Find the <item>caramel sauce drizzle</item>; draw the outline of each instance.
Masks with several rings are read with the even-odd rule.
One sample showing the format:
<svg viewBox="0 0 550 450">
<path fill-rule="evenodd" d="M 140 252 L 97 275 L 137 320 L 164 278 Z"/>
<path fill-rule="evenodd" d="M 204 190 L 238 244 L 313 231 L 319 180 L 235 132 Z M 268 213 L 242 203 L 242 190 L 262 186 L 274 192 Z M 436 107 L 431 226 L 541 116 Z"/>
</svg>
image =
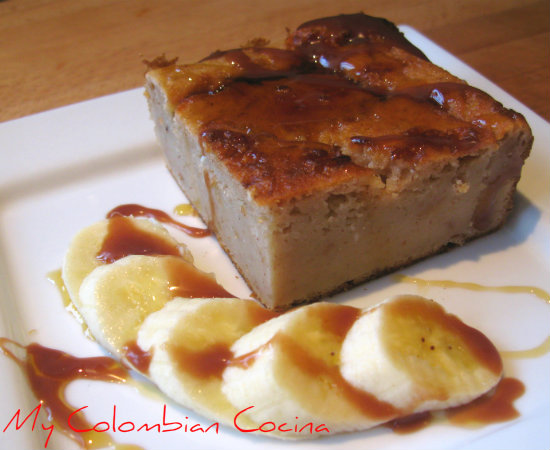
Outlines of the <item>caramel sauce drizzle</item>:
<svg viewBox="0 0 550 450">
<path fill-rule="evenodd" d="M 48 412 L 53 422 L 67 435 L 84 448 L 92 450 L 107 446 L 120 450 L 141 449 L 136 446 L 116 445 L 108 434 L 94 432 L 76 433 L 67 426 L 67 418 L 74 410 L 65 398 L 64 390 L 72 380 L 87 379 L 124 383 L 130 378 L 127 369 L 112 358 L 104 357 L 79 358 L 58 350 L 45 347 L 35 343 L 24 346 L 9 339 L 0 337 L 0 348 L 3 353 L 17 363 L 26 376 L 33 392 Z M 312 356 L 296 342 L 280 332 L 271 340 L 251 353 L 235 358 L 228 345 L 214 344 L 202 351 L 192 352 L 178 347 L 180 364 L 193 369 L 197 377 L 222 377 L 223 370 L 229 365 L 250 366 L 265 349 L 277 342 L 300 369 L 314 377 L 326 377 L 352 402 L 367 415 L 382 418 L 400 413 L 393 406 L 381 401 L 374 396 L 351 386 L 341 375 L 338 368 Z M 524 393 L 525 388 L 521 381 L 505 377 L 492 391 L 467 405 L 444 411 L 451 423 L 466 426 L 479 425 L 511 420 L 519 415 L 512 402 Z M 136 229 L 126 217 L 132 211 L 155 211 L 135 205 L 123 205 L 109 212 L 112 224 L 102 251 L 106 262 L 117 259 L 134 251 L 144 254 L 157 254 L 180 255 L 177 247 L 155 241 L 149 234 Z M 233 297 L 208 275 L 196 270 L 182 271 L 179 265 L 173 265 L 171 276 L 174 296 L 197 297 Z M 525 286 L 488 287 L 473 283 L 428 280 L 396 275 L 398 281 L 414 283 L 423 286 L 456 287 L 480 291 L 492 291 L 533 294 L 550 304 L 550 295 L 540 288 Z M 360 314 L 360 309 L 342 305 L 329 311 L 322 318 L 324 328 L 342 340 Z M 433 414 L 428 412 L 393 420 L 385 425 L 398 433 L 412 432 L 428 425 L 433 419 Z M 124 349 L 125 358 L 140 372 L 147 374 L 152 355 L 138 347 L 136 342 L 129 342 Z M 517 357 L 534 357 L 549 353 L 550 337 L 532 350 L 503 353 Z M 250 309 L 251 316 L 258 325 L 278 314 L 259 307 Z M 58 288 L 67 307 L 68 296 L 62 282 L 60 271 L 49 273 L 49 278 Z M 75 414 L 71 423 L 78 429 L 93 428 L 80 416 Z M 24 352 L 24 357 L 18 357 L 9 346 Z M 194 269 L 190 263 L 184 265 Z"/>
<path fill-rule="evenodd" d="M 195 377 L 200 378 L 207 379 L 212 377 L 221 379 L 225 368 L 229 365 L 235 364 L 237 359 L 234 356 L 229 344 L 217 342 L 215 342 L 199 351 L 190 349 L 182 345 L 175 344 L 170 346 L 170 352 L 176 360 L 178 365 L 183 370 L 192 373 Z M 262 306 L 256 303 L 251 301 L 247 311 L 251 328 L 259 325 L 279 315 L 279 313 L 269 310 Z"/>
<path fill-rule="evenodd" d="M 149 208 L 138 204 L 123 204 L 109 211 L 106 217 L 110 218 L 118 216 L 123 216 L 144 217 L 153 218 L 160 222 L 171 225 L 193 237 L 198 238 L 206 237 L 211 235 L 210 231 L 207 229 L 198 228 L 186 225 L 171 218 L 168 214 L 161 210 Z"/>
<path fill-rule="evenodd" d="M 157 219 L 166 216 L 164 222 L 171 220 L 167 214 L 161 211 L 149 209 L 138 205 L 130 204 L 117 207 L 107 214 L 109 218 L 108 231 L 97 258 L 105 263 L 112 263 L 128 255 L 181 256 L 179 246 L 175 245 L 163 238 L 136 227 L 134 223 L 129 219 L 127 215 L 139 215 L 154 214 Z M 199 270 L 182 258 L 171 259 L 167 258 L 164 262 L 164 267 L 168 275 L 170 291 L 173 297 L 200 298 L 228 298 L 235 297 L 215 281 L 214 277 Z"/>
<path fill-rule="evenodd" d="M 447 410 L 446 413 L 451 423 L 464 426 L 476 426 L 507 421 L 519 417 L 519 413 L 513 405 L 514 400 L 522 396 L 525 391 L 525 387 L 521 381 L 514 378 L 503 378 L 494 390 L 466 405 Z"/>
<path fill-rule="evenodd" d="M 69 295 L 66 287 L 64 282 L 62 278 L 62 273 L 61 269 L 57 269 L 52 271 L 47 274 L 47 278 L 57 289 L 61 297 L 63 304 L 64 308 L 70 313 L 81 326 L 83 334 L 90 340 L 95 341 L 95 339 L 89 330 L 89 329 L 82 316 L 72 301 Z"/>
<path fill-rule="evenodd" d="M 95 357 L 79 358 L 58 350 L 50 348 L 34 343 L 25 346 L 6 338 L 0 338 L 0 350 L 17 364 L 25 375 L 33 393 L 47 411 L 51 422 L 61 431 L 85 449 L 93 450 L 108 447 L 116 449 L 138 450 L 142 447 L 117 445 L 108 433 L 98 433 L 94 431 L 76 432 L 68 426 L 68 417 L 77 409 L 69 404 L 65 396 L 65 389 L 70 382 L 80 379 L 87 379 L 120 383 L 125 383 L 129 377 L 129 373 L 123 366 L 113 359 L 108 357 Z M 90 429 L 94 427 L 84 419 L 82 414 L 76 414 L 71 419 L 71 425 L 77 429 Z M 23 351 L 23 357 L 18 357 L 14 351 Z"/>
<path fill-rule="evenodd" d="M 180 252 L 178 246 L 171 244 L 167 240 L 147 232 L 136 227 L 131 220 L 124 216 L 115 215 L 109 220 L 107 237 L 106 235 L 101 249 L 97 256 L 98 259 L 105 263 L 112 263 L 124 257 L 131 255 L 167 255 L 180 256 Z"/>
<path fill-rule="evenodd" d="M 487 425 L 513 420 L 521 415 L 514 406 L 514 400 L 522 396 L 525 391 L 525 387 L 521 381 L 510 377 L 502 379 L 497 386 L 488 393 L 467 404 L 445 410 L 440 412 L 441 418 L 447 419 L 451 424 L 468 428 L 477 428 Z M 438 419 L 438 414 L 430 411 L 426 411 L 387 422 L 384 426 L 399 434 L 408 434 L 427 427 Z"/>
<path fill-rule="evenodd" d="M 313 356 L 296 341 L 283 333 L 278 333 L 270 340 L 253 351 L 233 359 L 229 364 L 246 368 L 253 364 L 256 359 L 271 346 L 276 345 L 280 346 L 282 352 L 290 358 L 298 368 L 313 379 L 324 378 L 340 392 L 344 397 L 358 408 L 367 417 L 381 418 L 394 416 L 400 412 L 392 405 L 379 399 L 374 395 L 351 385 L 342 375 L 337 364 L 329 364 L 318 358 Z M 333 334 L 342 342 L 350 328 L 360 316 L 361 310 L 352 306 L 341 305 L 322 311 L 321 318 L 324 329 Z"/>
<path fill-rule="evenodd" d="M 391 417 L 399 414 L 399 410 L 389 403 L 380 400 L 374 395 L 366 391 L 357 388 L 350 384 L 342 375 L 337 365 L 329 365 L 321 360 L 313 357 L 297 343 L 291 340 L 284 335 L 279 335 L 277 338 L 285 353 L 300 367 L 302 371 L 308 374 L 313 378 L 325 378 L 329 380 L 348 401 L 356 406 L 365 416 L 369 417 L 378 418 Z"/>
<path fill-rule="evenodd" d="M 407 434 L 415 432 L 427 427 L 433 422 L 434 418 L 431 412 L 427 411 L 425 412 L 419 413 L 400 418 L 390 421 L 383 425 L 385 427 L 391 429 L 394 433 L 401 434 Z"/>
<path fill-rule="evenodd" d="M 503 357 L 523 359 L 524 358 L 536 358 L 550 353 L 550 335 L 542 342 L 537 346 L 526 350 L 508 351 L 501 351 L 501 354 Z"/>
<path fill-rule="evenodd" d="M 424 287 L 458 288 L 474 291 L 485 291 L 509 293 L 526 293 L 531 294 L 550 304 L 550 293 L 538 287 L 532 286 L 513 285 L 503 286 L 487 286 L 471 282 L 460 282 L 449 280 L 426 280 L 419 278 L 411 277 L 401 274 L 397 274 L 392 277 L 397 281 L 416 284 L 417 286 Z"/>
<path fill-rule="evenodd" d="M 224 289 L 221 285 L 217 283 L 213 276 L 199 270 L 194 266 L 184 260 L 174 259 L 169 258 L 164 261 L 164 267 L 168 275 L 170 293 L 174 299 L 175 297 L 194 298 L 234 298 L 235 296 Z"/>
<path fill-rule="evenodd" d="M 174 214 L 178 215 L 179 216 L 198 216 L 197 212 L 191 204 L 187 204 L 183 203 L 179 204 L 174 207 Z"/>
<path fill-rule="evenodd" d="M 213 377 L 221 380 L 224 369 L 232 362 L 233 354 L 228 345 L 221 343 L 215 343 L 202 350 L 195 351 L 183 346 L 171 345 L 171 353 L 176 359 L 178 366 L 191 373 L 197 378 L 206 379 Z"/>
<path fill-rule="evenodd" d="M 138 345 L 136 341 L 132 341 L 124 345 L 122 349 L 122 352 L 127 361 L 131 363 L 133 367 L 143 374 L 147 374 L 149 369 L 153 354 L 150 352 L 145 351 Z"/>
</svg>

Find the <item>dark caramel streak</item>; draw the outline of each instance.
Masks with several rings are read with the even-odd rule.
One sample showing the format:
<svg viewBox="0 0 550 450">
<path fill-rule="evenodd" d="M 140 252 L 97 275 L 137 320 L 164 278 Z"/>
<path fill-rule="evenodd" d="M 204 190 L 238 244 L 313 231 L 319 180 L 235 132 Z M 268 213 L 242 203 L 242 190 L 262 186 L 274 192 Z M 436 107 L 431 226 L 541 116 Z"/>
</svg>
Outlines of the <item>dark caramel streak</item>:
<svg viewBox="0 0 550 450">
<path fill-rule="evenodd" d="M 167 255 L 180 256 L 179 248 L 163 238 L 136 227 L 132 221 L 126 217 L 121 215 L 114 215 L 109 219 L 107 235 L 97 256 L 98 259 L 105 263 L 112 263 L 124 257 L 131 255 Z"/>
<path fill-rule="evenodd" d="M 459 425 L 478 425 L 502 422 L 512 420 L 518 417 L 519 413 L 514 406 L 514 400 L 522 396 L 525 391 L 525 386 L 521 381 L 514 378 L 507 377 L 502 379 L 498 385 L 489 393 L 481 397 L 466 405 L 450 409 L 446 412 L 451 423 Z"/>
<path fill-rule="evenodd" d="M 185 346 L 175 343 L 168 346 L 167 350 L 175 360 L 179 368 L 184 372 L 189 373 L 198 378 L 207 379 L 212 377 L 221 379 L 223 372 L 232 359 L 233 355 L 230 349 L 226 344 L 220 343 L 213 344 L 202 350 L 192 350 Z"/>
<path fill-rule="evenodd" d="M 317 379 L 322 377 L 327 378 L 337 391 L 341 393 L 349 402 L 353 404 L 367 417 L 383 420 L 392 418 L 399 414 L 399 410 L 389 403 L 380 400 L 374 395 L 366 391 L 356 388 L 343 378 L 338 365 L 329 365 L 323 361 L 314 357 L 307 351 L 301 347 L 298 343 L 282 334 L 279 334 L 276 338 L 281 346 L 282 350 L 301 370 L 312 378 Z"/>
<path fill-rule="evenodd" d="M 107 218 L 111 218 L 119 216 L 145 217 L 157 219 L 157 221 L 171 225 L 191 236 L 197 238 L 205 237 L 210 235 L 210 231 L 208 229 L 204 229 L 188 226 L 171 218 L 168 214 L 161 210 L 150 208 L 137 204 L 125 204 L 113 208 L 106 216 Z"/>
<path fill-rule="evenodd" d="M 313 20 L 300 25 L 294 33 L 287 39 L 287 47 L 304 50 L 313 55 L 318 51 L 332 47 L 343 48 L 351 46 L 382 45 L 386 47 L 399 47 L 407 52 L 427 61 L 428 60 L 422 51 L 409 42 L 394 24 L 386 19 L 373 17 L 360 13 L 356 14 L 342 15 Z"/>
<path fill-rule="evenodd" d="M 132 341 L 123 346 L 122 351 L 123 355 L 132 365 L 136 369 L 143 374 L 147 374 L 149 369 L 150 364 L 153 356 L 151 352 L 146 352 L 138 345 L 136 341 Z"/>
<path fill-rule="evenodd" d="M 400 135 L 389 135 L 372 137 L 364 136 L 352 136 L 350 139 L 351 144 L 359 146 L 370 151 L 381 152 L 389 152 L 391 160 L 396 159 L 410 161 L 414 161 L 422 158 L 428 148 L 435 150 L 440 150 L 447 149 L 452 154 L 460 152 L 463 153 L 474 150 L 479 144 L 480 130 L 473 127 L 463 127 L 458 129 L 444 131 L 433 129 L 424 130 L 414 128 L 408 130 Z"/>
<path fill-rule="evenodd" d="M 234 298 L 234 296 L 223 288 L 215 279 L 213 275 L 201 271 L 192 264 L 180 258 L 167 258 L 162 261 L 167 274 L 169 290 L 172 297 L 195 298 Z"/>
<path fill-rule="evenodd" d="M 270 340 L 253 351 L 232 359 L 228 364 L 246 369 L 252 365 L 263 353 L 274 347 L 292 361 L 295 367 L 314 380 L 327 379 L 334 388 L 351 403 L 355 405 L 365 416 L 382 420 L 394 417 L 400 412 L 392 405 L 380 400 L 373 394 L 356 388 L 342 377 L 338 363 L 330 364 L 312 355 L 295 340 L 284 333 L 280 331 Z M 361 309 L 344 305 L 332 305 L 323 309 L 319 309 L 316 313 L 321 321 L 323 331 L 335 336 L 341 345 L 347 333 L 361 314 Z"/>
<path fill-rule="evenodd" d="M 221 379 L 224 369 L 229 365 L 233 363 L 234 356 L 230 348 L 232 343 L 215 342 L 199 350 L 192 349 L 187 346 L 185 342 L 174 342 L 168 345 L 168 350 L 176 361 L 182 371 L 189 373 L 198 378 L 217 378 Z M 240 330 L 243 334 L 255 327 L 279 315 L 279 314 L 267 309 L 255 302 L 249 301 L 247 304 L 246 314 L 248 315 L 248 330 Z"/>
</svg>

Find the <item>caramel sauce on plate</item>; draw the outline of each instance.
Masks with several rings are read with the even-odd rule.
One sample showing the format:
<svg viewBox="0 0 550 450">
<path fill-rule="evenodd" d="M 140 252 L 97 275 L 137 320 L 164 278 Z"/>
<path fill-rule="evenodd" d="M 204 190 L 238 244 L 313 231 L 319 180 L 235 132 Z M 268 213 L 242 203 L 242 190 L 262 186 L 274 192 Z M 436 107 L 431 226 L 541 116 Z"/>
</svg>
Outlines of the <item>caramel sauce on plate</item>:
<svg viewBox="0 0 550 450">
<path fill-rule="evenodd" d="M 124 356 L 132 365 L 136 369 L 143 374 L 147 374 L 148 372 L 152 357 L 152 353 L 145 351 L 139 347 L 135 341 L 132 341 L 123 346 L 122 353 L 123 351 Z"/>
<path fill-rule="evenodd" d="M 189 226 L 181 223 L 171 218 L 168 214 L 161 210 L 150 208 L 137 204 L 125 204 L 116 207 L 109 212 L 106 217 L 109 218 L 120 216 L 147 217 L 156 219 L 157 221 L 171 225 L 191 236 L 197 238 L 207 237 L 211 234 L 209 230 Z"/>
<path fill-rule="evenodd" d="M 460 282 L 449 280 L 427 280 L 408 276 L 400 274 L 397 274 L 392 276 L 396 281 L 416 284 L 417 286 L 424 287 L 458 288 L 474 291 L 487 291 L 509 293 L 526 293 L 531 294 L 550 304 L 550 293 L 540 288 L 533 286 L 521 286 L 517 285 L 499 286 L 487 286 L 471 282 Z"/>
<path fill-rule="evenodd" d="M 521 359 L 528 358 L 536 358 L 550 353 L 550 335 L 542 342 L 538 346 L 528 349 L 524 350 L 508 351 L 501 351 L 501 355 L 504 357 Z"/>
<path fill-rule="evenodd" d="M 451 424 L 463 427 L 472 428 L 513 420 L 520 416 L 513 402 L 525 392 L 525 387 L 521 381 L 514 378 L 507 377 L 502 379 L 496 387 L 488 393 L 467 404 L 436 413 L 429 411 L 415 414 L 387 422 L 384 426 L 399 434 L 406 434 L 418 431 L 430 425 L 436 421 L 445 419 Z"/>
<path fill-rule="evenodd" d="M 434 418 L 431 412 L 427 411 L 427 412 L 418 413 L 401 418 L 390 421 L 383 425 L 385 427 L 391 429 L 394 433 L 401 434 L 407 434 L 415 432 L 427 427 L 433 422 Z"/>
<path fill-rule="evenodd" d="M 79 358 L 58 350 L 46 347 L 36 343 L 23 346 L 7 338 L 0 338 L 0 348 L 3 353 L 17 363 L 23 372 L 35 396 L 47 411 L 50 419 L 57 428 L 76 442 L 83 448 L 93 450 L 108 447 L 120 450 L 141 450 L 139 446 L 117 445 L 107 433 L 98 433 L 94 431 L 76 432 L 69 426 L 68 421 L 70 415 L 77 409 L 69 404 L 65 396 L 65 389 L 70 382 L 80 379 L 87 379 L 120 383 L 125 383 L 129 377 L 129 373 L 121 364 L 109 357 L 97 357 Z M 82 414 L 76 414 L 71 417 L 71 424 L 75 429 L 88 430 L 94 427 L 84 419 Z M 24 356 L 17 356 L 16 352 L 22 352 Z"/>
<path fill-rule="evenodd" d="M 522 382 L 514 378 L 503 378 L 493 391 L 481 397 L 466 405 L 450 409 L 446 413 L 451 423 L 466 426 L 476 426 L 507 421 L 517 418 L 519 414 L 513 404 L 514 400 L 522 396 L 525 388 Z"/>
</svg>

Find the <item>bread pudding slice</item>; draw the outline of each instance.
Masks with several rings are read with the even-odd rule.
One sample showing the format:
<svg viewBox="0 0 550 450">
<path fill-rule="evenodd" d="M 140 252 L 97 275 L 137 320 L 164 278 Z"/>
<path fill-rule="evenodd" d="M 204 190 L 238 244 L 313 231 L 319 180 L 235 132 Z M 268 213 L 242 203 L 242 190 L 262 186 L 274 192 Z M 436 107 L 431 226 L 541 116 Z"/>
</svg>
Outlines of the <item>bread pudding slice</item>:
<svg viewBox="0 0 550 450">
<path fill-rule="evenodd" d="M 508 109 L 484 93 L 433 64 L 388 21 L 359 14 L 323 18 L 302 25 L 288 35 L 285 48 L 253 47 L 216 52 L 195 64 L 168 63 L 150 68 L 146 75 L 146 91 L 155 128 L 172 175 L 231 258 L 257 297 L 269 308 L 282 309 L 300 302 L 311 301 L 344 289 L 492 231 L 502 225 L 512 207 L 514 191 L 534 137 L 522 115 Z"/>
</svg>

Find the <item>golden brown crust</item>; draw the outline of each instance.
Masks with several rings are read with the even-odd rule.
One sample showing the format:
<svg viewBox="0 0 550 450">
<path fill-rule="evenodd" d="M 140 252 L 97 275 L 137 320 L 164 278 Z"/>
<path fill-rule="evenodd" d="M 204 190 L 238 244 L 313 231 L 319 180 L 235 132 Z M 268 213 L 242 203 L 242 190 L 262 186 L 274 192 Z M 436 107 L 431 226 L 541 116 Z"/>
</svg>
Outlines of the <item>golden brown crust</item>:
<svg viewBox="0 0 550 450">
<path fill-rule="evenodd" d="M 392 190 L 402 190 L 412 175 L 423 177 L 462 158 L 497 149 L 500 141 L 519 130 L 531 133 L 522 116 L 505 108 L 489 96 L 429 62 L 423 53 L 408 42 L 395 26 L 386 20 L 356 14 L 322 19 L 306 23 L 288 36 L 286 50 L 261 47 L 217 52 L 196 64 L 167 66 L 148 72 L 166 93 L 172 109 L 193 133 L 199 137 L 204 152 L 213 152 L 258 203 L 271 204 L 327 189 L 347 181 L 361 179 L 364 185 L 392 177 Z"/>
</svg>

